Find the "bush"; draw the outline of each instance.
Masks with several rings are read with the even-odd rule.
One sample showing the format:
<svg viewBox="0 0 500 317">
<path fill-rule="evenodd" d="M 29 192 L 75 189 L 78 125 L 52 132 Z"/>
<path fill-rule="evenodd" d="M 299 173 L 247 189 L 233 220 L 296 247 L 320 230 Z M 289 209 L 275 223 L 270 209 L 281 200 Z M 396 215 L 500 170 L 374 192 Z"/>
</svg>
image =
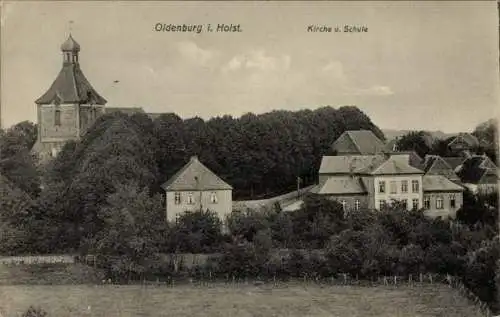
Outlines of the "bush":
<svg viewBox="0 0 500 317">
<path fill-rule="evenodd" d="M 42 309 L 38 307 L 30 306 L 28 310 L 24 313 L 23 313 L 22 317 L 46 317 L 47 315 L 47 313 Z"/>
</svg>

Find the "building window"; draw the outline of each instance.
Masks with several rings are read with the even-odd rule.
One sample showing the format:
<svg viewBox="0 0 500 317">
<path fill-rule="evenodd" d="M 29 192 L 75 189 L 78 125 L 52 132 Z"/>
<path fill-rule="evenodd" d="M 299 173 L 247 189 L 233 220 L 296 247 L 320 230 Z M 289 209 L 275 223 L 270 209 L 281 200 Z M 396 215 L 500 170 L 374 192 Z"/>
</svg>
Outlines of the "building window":
<svg viewBox="0 0 500 317">
<path fill-rule="evenodd" d="M 413 210 L 417 210 L 419 206 L 419 199 L 412 199 L 412 208 Z"/>
<path fill-rule="evenodd" d="M 406 199 L 401 200 L 401 203 L 402 209 L 407 210 L 408 208 L 408 203 Z"/>
<path fill-rule="evenodd" d="M 426 209 L 430 209 L 430 199 L 429 197 L 425 197 L 424 200 L 424 208 Z"/>
<path fill-rule="evenodd" d="M 455 195 L 450 195 L 450 208 L 456 208 L 456 202 Z"/>
<path fill-rule="evenodd" d="M 378 186 L 379 184 L 379 193 L 385 193 L 385 181 L 379 181 Z"/>
<path fill-rule="evenodd" d="M 418 193 L 419 191 L 419 181 L 417 180 L 412 180 L 412 192 L 414 193 Z"/>
<path fill-rule="evenodd" d="M 56 126 L 60 126 L 61 124 L 61 114 L 60 110 L 56 109 L 54 113 L 54 125 Z"/>
<path fill-rule="evenodd" d="M 210 199 L 211 203 L 216 204 L 218 202 L 216 193 L 214 192 L 212 192 L 210 196 Z"/>
<path fill-rule="evenodd" d="M 392 194 L 396 194 L 397 192 L 397 185 L 396 181 L 391 181 L 390 184 L 390 193 Z"/>
<path fill-rule="evenodd" d="M 386 205 L 386 201 L 384 200 L 380 200 L 379 203 L 379 210 L 381 210 L 385 209 Z"/>
<path fill-rule="evenodd" d="M 360 201 L 359 200 L 355 200 L 355 210 L 358 211 L 360 210 Z"/>
<path fill-rule="evenodd" d="M 403 193 L 407 193 L 408 191 L 408 182 L 407 180 L 403 180 L 401 183 L 401 192 Z"/>
<path fill-rule="evenodd" d="M 175 204 L 177 205 L 181 203 L 181 193 L 179 192 L 175 192 L 174 197 Z"/>
<path fill-rule="evenodd" d="M 345 200 L 341 200 L 342 209 L 345 211 L 346 210 L 346 206 L 347 204 Z"/>
<path fill-rule="evenodd" d="M 193 193 L 189 193 L 188 196 L 188 204 L 194 204 L 194 202 Z"/>
<path fill-rule="evenodd" d="M 441 197 L 437 197 L 436 202 L 436 209 L 443 209 L 444 207 L 443 202 L 443 198 Z"/>
</svg>

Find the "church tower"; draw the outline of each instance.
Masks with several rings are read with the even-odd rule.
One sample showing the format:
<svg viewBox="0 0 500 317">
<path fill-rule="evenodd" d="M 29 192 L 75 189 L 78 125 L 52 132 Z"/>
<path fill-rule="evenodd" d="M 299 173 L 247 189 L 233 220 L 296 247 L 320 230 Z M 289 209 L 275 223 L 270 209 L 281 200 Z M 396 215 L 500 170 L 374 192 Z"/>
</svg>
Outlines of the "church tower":
<svg viewBox="0 0 500 317">
<path fill-rule="evenodd" d="M 58 75 L 46 93 L 36 100 L 38 128 L 38 139 L 34 149 L 39 155 L 42 160 L 56 156 L 66 141 L 79 139 L 98 117 L 104 113 L 104 107 L 107 101 L 96 92 L 84 75 L 80 67 L 79 60 L 80 45 L 76 42 L 70 34 L 68 39 L 61 46 L 63 60 L 62 67 Z"/>
</svg>

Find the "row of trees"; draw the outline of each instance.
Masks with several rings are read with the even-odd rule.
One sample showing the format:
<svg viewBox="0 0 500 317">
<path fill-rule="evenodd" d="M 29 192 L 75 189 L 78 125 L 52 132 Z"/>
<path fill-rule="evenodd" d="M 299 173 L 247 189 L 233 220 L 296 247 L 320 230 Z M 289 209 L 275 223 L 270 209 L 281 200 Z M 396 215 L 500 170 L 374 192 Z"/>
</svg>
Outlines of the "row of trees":
<svg viewBox="0 0 500 317">
<path fill-rule="evenodd" d="M 297 175 L 310 182 L 315 179 L 321 157 L 328 152 L 332 142 L 346 129 L 369 129 L 382 138 L 381 133 L 362 112 L 352 106 L 338 109 L 322 108 L 315 111 L 275 112 L 258 116 L 249 114 L 237 119 L 229 117 L 216 118 L 205 122 L 198 118 L 183 120 L 174 115 L 164 115 L 154 121 L 142 114 L 130 116 L 116 114 L 100 117 L 80 142 L 67 142 L 58 157 L 41 171 L 37 170 L 31 156 L 25 151 L 36 139 L 36 129 L 9 130 L 0 136 L 2 187 L 9 199 L 1 200 L 0 224 L 3 230 L 0 239 L 0 252 L 4 254 L 37 253 L 75 253 L 99 255 L 101 268 L 114 275 L 132 274 L 136 277 L 156 269 L 150 263 L 157 263 L 160 253 L 205 253 L 222 252 L 226 256 L 218 259 L 220 271 L 235 272 L 242 268 L 261 273 L 270 270 L 271 249 L 319 249 L 328 255 L 325 260 L 315 260 L 319 267 L 303 261 L 302 270 L 320 267 L 328 273 L 343 272 L 369 277 L 377 274 L 419 272 L 445 272 L 462 276 L 466 284 L 480 293 L 493 277 L 497 246 L 493 239 L 496 231 L 483 225 L 491 218 L 487 213 L 477 219 L 470 216 L 478 207 L 472 204 L 462 217 L 463 222 L 477 224 L 451 227 L 446 221 L 432 221 L 415 212 L 386 212 L 375 214 L 368 211 L 346 215 L 337 203 L 309 197 L 303 208 L 293 214 L 272 210 L 262 213 L 244 211 L 227 219 L 227 232 L 221 230 L 221 221 L 210 212 L 184 214 L 176 223 L 166 223 L 159 186 L 183 165 L 188 157 L 197 154 L 202 161 L 236 188 L 235 198 L 248 198 L 287 191 L 294 187 Z M 495 288 L 488 288 L 481 297 L 490 302 Z M 39 172 L 43 175 L 44 187 L 40 189 Z"/>
<path fill-rule="evenodd" d="M 369 129 L 382 138 L 381 132 L 366 115 L 354 107 L 344 107 L 337 109 L 326 107 L 314 111 L 308 110 L 295 112 L 277 111 L 261 115 L 247 114 L 238 119 L 227 116 L 204 121 L 198 118 L 184 120 L 173 114 L 165 114 L 153 121 L 144 114 L 128 115 L 116 113 L 100 117 L 80 141 L 70 141 L 66 143 L 58 157 L 42 170 L 37 170 L 29 151 L 36 139 L 36 127 L 27 123 L 20 124 L 7 131 L 1 138 L 2 161 L 0 173 L 13 181 L 14 187 L 28 194 L 30 201 L 24 200 L 22 209 L 13 202 L 7 209 L 16 210 L 8 214 L 17 215 L 1 221 L 11 229 L 5 231 L 6 242 L 0 246 L 3 252 L 74 252 L 96 248 L 98 237 L 106 235 L 110 221 L 105 215 L 110 214 L 111 196 L 119 193 L 122 187 L 128 188 L 130 197 L 135 197 L 146 188 L 149 195 L 163 194 L 160 185 L 167 180 L 193 155 L 198 155 L 205 164 L 234 187 L 234 199 L 248 198 L 279 194 L 296 187 L 296 176 L 302 176 L 306 185 L 315 181 L 321 156 L 328 152 L 332 142 L 346 129 Z M 24 242 L 16 242 L 15 236 L 23 236 Z M 43 190 L 40 189 L 40 175 L 43 179 Z"/>
<path fill-rule="evenodd" d="M 118 219 L 110 220 L 110 224 L 114 224 L 105 237 L 99 238 L 95 250 L 100 256 L 99 264 L 114 278 L 142 277 L 153 274 L 168 275 L 175 274 L 174 269 L 165 262 L 159 262 L 160 254 L 195 253 L 221 254 L 212 258 L 205 266 L 183 273 L 194 275 L 204 271 L 217 276 L 280 278 L 309 276 L 330 277 L 343 273 L 369 280 L 384 275 L 417 276 L 421 273 L 449 274 L 461 277 L 465 285 L 483 300 L 494 306 L 498 293 L 494 283 L 497 262 L 500 258 L 500 244 L 497 231 L 480 221 L 471 226 L 463 223 L 425 217 L 421 211 L 407 211 L 397 207 L 380 212 L 365 210 L 344 214 L 341 204 L 316 196 L 307 196 L 301 209 L 294 212 L 283 212 L 278 209 L 259 212 L 250 210 L 232 213 L 226 220 L 226 231 L 222 230 L 221 220 L 209 210 L 182 214 L 176 223 L 159 223 L 162 211 L 148 212 L 140 206 L 150 206 L 149 210 L 155 210 L 151 204 L 156 200 L 141 193 L 133 201 L 119 193 L 110 202 L 112 206 L 125 210 L 130 210 L 132 217 L 127 213 L 119 215 Z M 279 250 L 290 250 L 287 256 L 279 256 Z M 120 189 L 125 193 L 130 193 L 130 189 Z M 141 215 L 133 213 L 136 209 Z"/>
</svg>

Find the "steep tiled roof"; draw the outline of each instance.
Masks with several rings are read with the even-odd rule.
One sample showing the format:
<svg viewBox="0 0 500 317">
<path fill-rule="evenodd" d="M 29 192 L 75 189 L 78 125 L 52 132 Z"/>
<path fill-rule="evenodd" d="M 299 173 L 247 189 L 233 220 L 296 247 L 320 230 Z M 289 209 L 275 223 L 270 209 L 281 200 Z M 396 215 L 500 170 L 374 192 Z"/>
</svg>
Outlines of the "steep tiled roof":
<svg viewBox="0 0 500 317">
<path fill-rule="evenodd" d="M 323 156 L 320 167 L 319 174 L 342 174 L 355 173 L 371 165 L 372 164 L 376 164 L 385 160 L 384 155 L 348 155 L 346 156 Z"/>
<path fill-rule="evenodd" d="M 464 191 L 463 187 L 456 184 L 452 182 L 452 181 L 441 175 L 423 175 L 423 192 L 436 191 Z"/>
<path fill-rule="evenodd" d="M 433 155 L 427 155 L 425 159 L 423 170 L 428 175 L 440 175 L 444 176 L 453 181 L 458 181 L 460 180 L 458 176 L 453 169 L 444 159 L 439 156 Z"/>
<path fill-rule="evenodd" d="M 161 186 L 167 191 L 202 190 L 230 190 L 233 188 L 220 178 L 199 161 L 197 157 L 192 157 L 189 162 L 165 183 Z"/>
<path fill-rule="evenodd" d="M 473 135 L 469 133 L 459 133 L 459 134 L 455 136 L 448 139 L 448 145 L 450 145 L 458 141 L 459 142 L 463 141 L 464 142 L 469 146 L 472 147 L 477 147 L 479 144 L 479 140 Z"/>
<path fill-rule="evenodd" d="M 64 64 L 60 72 L 53 83 L 48 90 L 48 91 L 35 101 L 36 104 L 51 104 L 55 102 L 62 104 L 70 104 L 74 103 L 87 104 L 93 104 L 102 105 L 106 104 L 106 100 L 98 94 L 88 81 L 81 70 L 79 64 L 75 63 L 70 64 Z"/>
<path fill-rule="evenodd" d="M 442 157 L 443 160 L 455 171 L 465 160 L 465 158 L 461 157 Z"/>
<path fill-rule="evenodd" d="M 352 177 L 348 176 L 346 177 L 331 177 L 321 184 L 319 186 L 317 193 L 320 194 L 363 194 L 367 193 L 365 188 L 359 177 Z"/>
<path fill-rule="evenodd" d="M 145 113 L 143 109 L 140 107 L 106 107 L 105 109 L 105 113 L 115 113 L 120 112 L 128 115 L 132 115 L 136 113 Z"/>
<path fill-rule="evenodd" d="M 499 180 L 497 176 L 497 181 L 495 181 L 495 177 L 498 173 L 497 168 L 485 168 L 485 166 L 490 166 L 490 163 L 485 162 L 488 158 L 481 156 L 473 156 L 463 162 L 462 167 L 458 173 L 457 173 L 460 178 L 462 182 L 475 184 L 480 183 L 495 183 Z"/>
<path fill-rule="evenodd" d="M 386 146 L 383 141 L 376 137 L 372 131 L 368 130 L 358 130 L 356 131 L 346 131 L 334 142 L 332 146 L 332 150 L 338 154 L 350 154 L 371 155 L 378 154 L 384 152 Z"/>
<path fill-rule="evenodd" d="M 371 171 L 368 172 L 372 175 L 388 175 L 409 174 L 423 174 L 423 171 L 410 165 L 409 163 L 399 158 L 395 157 L 391 157 L 383 162 L 377 166 L 371 166 Z"/>
</svg>

